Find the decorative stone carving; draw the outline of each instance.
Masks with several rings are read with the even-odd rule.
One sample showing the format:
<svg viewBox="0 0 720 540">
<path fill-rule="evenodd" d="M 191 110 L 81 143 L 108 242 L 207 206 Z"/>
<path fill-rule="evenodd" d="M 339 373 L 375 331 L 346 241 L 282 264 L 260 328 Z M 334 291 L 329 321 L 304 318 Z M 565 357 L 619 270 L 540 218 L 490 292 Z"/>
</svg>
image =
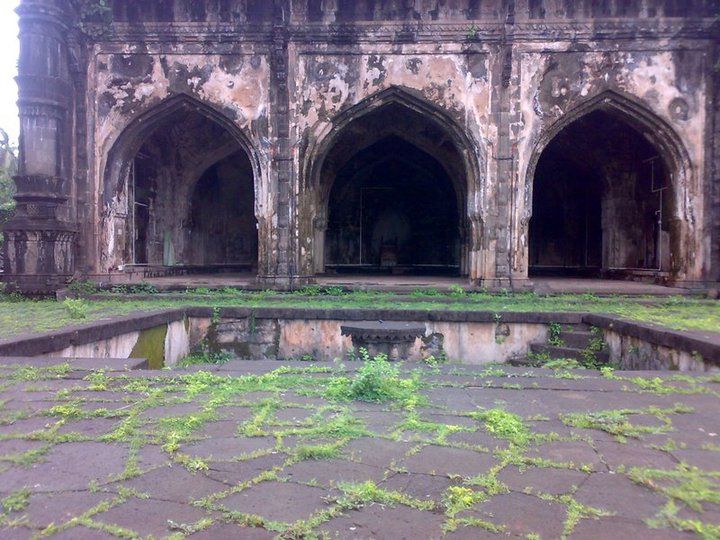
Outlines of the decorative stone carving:
<svg viewBox="0 0 720 540">
<path fill-rule="evenodd" d="M 342 335 L 351 337 L 353 345 L 356 351 L 362 348 L 368 351 L 369 355 L 373 357 L 379 354 L 385 354 L 391 360 L 400 360 L 409 358 L 409 351 L 414 346 L 416 338 L 425 337 L 425 325 L 411 323 L 376 321 L 378 322 L 365 322 L 349 323 L 341 326 Z"/>
<path fill-rule="evenodd" d="M 675 120 L 684 121 L 688 120 L 689 114 L 689 106 L 686 100 L 680 97 L 679 97 L 672 100 L 669 105 L 669 113 L 671 117 Z"/>
</svg>

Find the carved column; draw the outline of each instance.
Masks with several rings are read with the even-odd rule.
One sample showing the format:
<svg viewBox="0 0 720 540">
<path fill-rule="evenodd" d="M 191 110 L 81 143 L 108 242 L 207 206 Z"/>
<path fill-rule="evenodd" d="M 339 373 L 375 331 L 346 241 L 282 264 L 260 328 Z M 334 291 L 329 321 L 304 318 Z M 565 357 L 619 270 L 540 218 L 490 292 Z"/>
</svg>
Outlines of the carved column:
<svg viewBox="0 0 720 540">
<path fill-rule="evenodd" d="M 66 180 L 68 174 L 69 148 L 68 112 L 73 93 L 68 71 L 65 14 L 53 0 L 24 0 L 18 9 L 20 17 L 20 51 L 18 84 L 20 93 L 19 105 L 21 122 L 19 171 L 15 178 L 17 207 L 15 215 L 5 226 L 5 281 L 28 293 L 47 293 L 60 288 L 74 270 L 74 247 L 76 230 L 73 225 L 65 220 L 63 205 L 67 201 Z"/>
<path fill-rule="evenodd" d="M 269 285 L 289 286 L 294 272 L 292 241 L 292 212 L 291 197 L 292 175 L 292 157 L 290 145 L 288 70 L 288 53 L 290 5 L 288 0 L 273 0 L 274 14 L 270 56 L 271 77 L 270 100 L 272 155 L 272 161 L 270 170 L 271 184 L 275 191 L 275 205 L 276 219 L 272 224 L 273 230 L 268 233 L 274 248 L 266 268 L 261 269 L 258 280 Z"/>
<path fill-rule="evenodd" d="M 487 223 L 486 232 L 490 234 L 494 249 L 494 261 L 483 261 L 483 273 L 477 283 L 493 287 L 506 287 L 512 284 L 511 275 L 515 253 L 511 252 L 514 236 L 518 233 L 512 228 L 513 212 L 513 204 L 516 172 L 514 158 L 516 152 L 511 125 L 514 120 L 513 104 L 519 97 L 516 83 L 513 79 L 513 52 L 515 13 L 515 2 L 510 2 L 507 6 L 507 13 L 501 41 L 496 50 L 496 59 L 492 77 L 494 97 L 492 115 L 497 128 L 497 139 L 492 158 L 496 187 L 491 213 L 495 223 Z"/>
</svg>

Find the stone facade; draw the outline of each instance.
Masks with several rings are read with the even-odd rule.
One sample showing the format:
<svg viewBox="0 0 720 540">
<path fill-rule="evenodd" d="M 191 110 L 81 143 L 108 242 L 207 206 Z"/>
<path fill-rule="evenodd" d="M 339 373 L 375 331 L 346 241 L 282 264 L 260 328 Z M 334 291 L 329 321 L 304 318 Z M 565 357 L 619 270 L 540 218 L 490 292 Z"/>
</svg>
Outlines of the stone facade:
<svg viewBox="0 0 720 540">
<path fill-rule="evenodd" d="M 720 274 L 720 119 L 717 0 L 111 0 L 109 12 L 94 0 L 21 0 L 19 69 L 21 137 L 17 216 L 6 226 L 6 279 L 28 290 L 52 290 L 73 274 L 100 275 L 122 271 L 134 263 L 158 266 L 222 264 L 250 267 L 264 284 L 281 286 L 308 281 L 336 261 L 372 259 L 371 265 L 448 266 L 478 285 L 505 286 L 526 281 L 531 270 L 531 223 L 544 151 L 551 146 L 578 167 L 590 167 L 602 185 L 596 227 L 585 228 L 584 266 L 594 257 L 590 236 L 598 236 L 598 267 L 630 274 L 661 276 L 672 282 L 697 286 L 718 281 Z M 441 175 L 448 195 L 437 211 L 455 224 L 442 240 L 449 250 L 424 258 L 416 252 L 434 252 L 421 242 L 434 228 L 409 212 L 395 216 L 386 202 Z M 368 207 L 354 225 L 354 207 L 334 213 L 334 198 L 352 197 Z M 584 259 L 549 235 L 542 253 L 559 250 L 558 261 Z M 231 217 L 208 220 L 196 217 L 213 212 L 207 201 L 243 197 L 218 214 Z M 612 139 L 627 151 L 621 159 L 604 134 L 610 118 L 628 132 Z M 364 186 L 353 195 L 332 195 L 341 177 Z M 386 198 L 374 196 L 384 171 L 394 171 Z M 657 162 L 658 179 L 642 188 L 644 164 Z M 579 133 L 595 132 L 595 138 L 569 148 L 577 137 L 561 136 L 574 126 Z M 631 235 L 638 214 L 648 215 L 645 235 Z M 196 253 L 213 241 L 212 256 Z M 202 207 L 194 200 L 213 189 Z M 418 198 L 418 214 L 431 215 Z"/>
</svg>

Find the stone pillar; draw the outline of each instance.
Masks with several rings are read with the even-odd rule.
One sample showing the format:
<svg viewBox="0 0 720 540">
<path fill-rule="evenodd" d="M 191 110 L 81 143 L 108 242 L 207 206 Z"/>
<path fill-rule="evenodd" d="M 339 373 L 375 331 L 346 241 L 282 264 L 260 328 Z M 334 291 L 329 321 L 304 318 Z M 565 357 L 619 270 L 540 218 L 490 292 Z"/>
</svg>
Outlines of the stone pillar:
<svg viewBox="0 0 720 540">
<path fill-rule="evenodd" d="M 65 37 L 67 30 L 65 15 L 53 0 L 23 0 L 18 10 L 20 17 L 19 102 L 21 130 L 18 174 L 15 178 L 17 207 L 15 215 L 5 226 L 5 281 L 28 293 L 47 293 L 59 289 L 74 271 L 75 227 L 62 218 L 62 206 L 67 200 L 65 180 L 68 174 L 69 146 L 68 110 L 73 91 L 68 72 L 68 51 Z"/>
<path fill-rule="evenodd" d="M 512 204 L 515 175 L 515 149 L 511 127 L 513 113 L 510 101 L 516 97 L 517 87 L 512 87 L 513 79 L 513 55 L 512 36 L 514 29 L 514 2 L 508 5 L 502 42 L 495 48 L 495 60 L 492 70 L 492 117 L 496 127 L 497 136 L 491 157 L 491 181 L 496 185 L 483 232 L 487 236 L 482 240 L 488 251 L 494 251 L 493 255 L 487 254 L 484 261 L 478 263 L 477 273 L 471 275 L 472 281 L 478 285 L 492 287 L 507 287 L 511 285 L 511 272 L 513 264 L 512 248 L 514 231 L 512 226 L 513 212 Z M 494 255 L 494 261 L 489 259 Z"/>
<path fill-rule="evenodd" d="M 325 272 L 325 241 L 328 222 L 327 217 L 323 215 L 318 215 L 313 220 L 313 233 L 314 237 L 313 244 L 313 272 L 316 274 L 321 274 Z"/>
<path fill-rule="evenodd" d="M 258 281 L 269 286 L 291 286 L 295 267 L 292 246 L 294 237 L 291 199 L 292 173 L 293 165 L 290 144 L 290 126 L 288 76 L 288 53 L 290 6 L 289 0 L 273 0 L 273 28 L 270 63 L 271 71 L 270 106 L 272 153 L 272 160 L 270 170 L 270 182 L 275 192 L 275 207 L 276 218 L 271 224 L 273 230 L 265 232 L 275 248 L 267 251 L 273 254 L 258 276 Z"/>
<path fill-rule="evenodd" d="M 720 287 L 720 179 L 720 140 L 720 69 L 711 69 L 712 96 L 709 100 L 709 112 L 708 116 L 712 116 L 711 125 L 713 125 L 710 163 L 705 178 L 705 198 L 708 217 L 711 240 L 711 246 L 710 263 L 706 266 L 707 270 L 706 280 L 716 288 Z M 717 41 L 713 44 L 711 58 L 720 58 L 720 45 Z"/>
</svg>

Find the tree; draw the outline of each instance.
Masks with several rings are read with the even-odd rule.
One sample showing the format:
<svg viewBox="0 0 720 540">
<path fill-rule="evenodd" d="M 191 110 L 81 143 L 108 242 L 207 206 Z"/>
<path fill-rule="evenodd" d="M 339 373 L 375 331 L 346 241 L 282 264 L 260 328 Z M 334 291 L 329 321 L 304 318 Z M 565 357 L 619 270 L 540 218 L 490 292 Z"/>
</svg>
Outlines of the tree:
<svg viewBox="0 0 720 540">
<path fill-rule="evenodd" d="M 9 137 L 5 131 L 0 128 L 0 226 L 4 224 L 10 216 L 15 207 L 15 202 L 13 196 L 15 192 L 15 187 L 13 177 L 17 171 L 17 149 L 10 142 Z M 2 235 L 0 232 L 0 245 L 2 245 Z"/>
</svg>

